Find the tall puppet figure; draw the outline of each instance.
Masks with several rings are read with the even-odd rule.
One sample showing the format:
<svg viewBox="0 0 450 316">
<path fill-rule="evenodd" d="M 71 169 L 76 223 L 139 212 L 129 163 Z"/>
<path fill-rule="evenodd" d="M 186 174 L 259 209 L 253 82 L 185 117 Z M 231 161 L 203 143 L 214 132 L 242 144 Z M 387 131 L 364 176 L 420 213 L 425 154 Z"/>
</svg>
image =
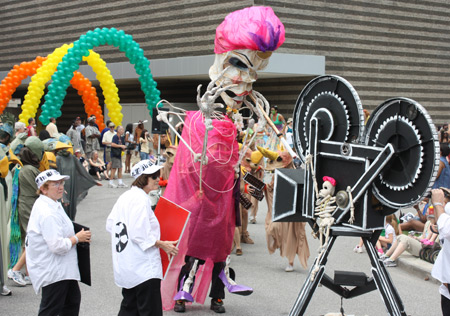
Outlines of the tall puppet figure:
<svg viewBox="0 0 450 316">
<path fill-rule="evenodd" d="M 233 272 L 227 268 L 226 260 L 231 251 L 236 218 L 237 202 L 239 197 L 238 168 L 239 156 L 236 138 L 237 130 L 232 120 L 213 110 L 218 106 L 215 100 L 220 95 L 229 109 L 239 109 L 243 104 L 250 106 L 245 98 L 249 95 L 267 109 L 268 103 L 258 92 L 252 90 L 252 84 L 257 78 L 257 71 L 264 69 L 267 65 L 272 52 L 284 42 L 284 27 L 270 7 L 250 7 L 229 14 L 216 30 L 215 47 L 216 59 L 209 72 L 211 80 L 208 90 L 202 98 L 198 97 L 198 101 L 201 111 L 187 112 L 182 136 L 184 140 L 179 147 L 164 197 L 192 212 L 189 223 L 179 247 L 181 252 L 174 260 L 162 287 L 164 309 L 170 309 L 176 301 L 175 310 L 184 313 L 186 301 L 204 303 L 209 285 L 211 282 L 211 309 L 218 313 L 226 312 L 223 304 L 225 284 L 229 291 L 245 295 L 252 292 L 235 284 L 231 279 Z M 253 110 L 262 120 L 261 107 L 253 106 Z M 203 152 L 202 165 L 194 153 Z M 242 120 L 238 113 L 232 119 L 236 121 Z"/>
</svg>

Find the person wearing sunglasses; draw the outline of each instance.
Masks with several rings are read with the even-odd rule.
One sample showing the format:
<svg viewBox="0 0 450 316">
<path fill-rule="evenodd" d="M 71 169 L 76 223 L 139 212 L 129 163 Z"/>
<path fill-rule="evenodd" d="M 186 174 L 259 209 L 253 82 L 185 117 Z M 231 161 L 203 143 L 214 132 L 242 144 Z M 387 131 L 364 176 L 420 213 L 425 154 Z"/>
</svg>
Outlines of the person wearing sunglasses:
<svg viewBox="0 0 450 316">
<path fill-rule="evenodd" d="M 441 187 L 440 189 L 433 189 L 432 192 L 431 201 L 434 207 L 439 233 L 439 237 L 443 246 L 436 260 L 432 270 L 432 276 L 439 281 L 443 284 L 440 287 L 439 291 L 441 295 L 441 307 L 444 316 L 450 316 L 450 294 L 449 290 L 450 276 L 450 201 L 450 189 Z"/>
<path fill-rule="evenodd" d="M 80 276 L 76 246 L 78 242 L 91 242 L 91 232 L 82 230 L 75 235 L 73 223 L 67 215 L 59 201 L 62 197 L 64 190 L 64 182 L 70 176 L 62 175 L 57 170 L 49 169 L 38 174 L 35 180 L 38 190 L 39 197 L 33 206 L 28 225 L 25 243 L 27 256 L 26 260 L 29 274 L 34 289 L 37 295 L 42 289 L 42 296 L 38 316 L 53 315 L 78 315 L 81 301 L 81 295 L 78 283 Z"/>
<path fill-rule="evenodd" d="M 149 192 L 159 188 L 160 167 L 147 160 L 142 160 L 131 168 L 131 176 L 135 179 L 130 189 L 119 197 L 107 219 L 106 229 L 111 235 L 114 276 L 116 285 L 122 288 L 123 299 L 120 308 L 119 315 L 162 315 L 161 287 L 162 271 L 162 266 L 159 248 L 163 249 L 169 256 L 177 255 L 179 249 L 175 246 L 178 241 L 160 241 L 160 225 L 152 210 Z"/>
</svg>

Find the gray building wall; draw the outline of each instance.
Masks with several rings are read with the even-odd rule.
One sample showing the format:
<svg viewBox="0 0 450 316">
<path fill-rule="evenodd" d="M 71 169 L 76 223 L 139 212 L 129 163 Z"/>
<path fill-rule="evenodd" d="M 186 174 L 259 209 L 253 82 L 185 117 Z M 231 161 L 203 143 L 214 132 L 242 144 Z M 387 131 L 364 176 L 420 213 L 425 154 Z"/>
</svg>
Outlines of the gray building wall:
<svg viewBox="0 0 450 316">
<path fill-rule="evenodd" d="M 144 50 L 147 58 L 154 59 L 204 55 L 213 53 L 215 29 L 229 12 L 252 5 L 266 5 L 272 7 L 286 27 L 286 41 L 278 52 L 284 53 L 326 56 L 326 73 L 342 76 L 353 84 L 360 96 L 365 108 L 372 109 L 390 97 L 401 96 L 412 98 L 424 105 L 438 124 L 450 120 L 448 101 L 450 97 L 449 72 L 450 58 L 450 3 L 446 0 L 373 1 L 367 0 L 293 0 L 271 1 L 256 0 L 224 1 L 198 0 L 172 1 L 162 0 L 142 1 L 138 0 L 112 1 L 77 0 L 73 1 L 34 0 L 25 2 L 19 1 L 2 1 L 0 12 L 0 71 L 9 71 L 14 64 L 34 59 L 37 55 L 45 56 L 64 43 L 70 43 L 89 30 L 98 27 L 114 27 L 132 35 Z M 289 117 L 299 93 L 311 77 L 268 79 L 258 81 L 254 88 L 263 93 L 272 104 L 277 104 L 285 116 Z M 163 98 L 176 102 L 195 102 L 195 88 L 200 82 L 185 80 L 158 81 Z M 137 79 L 133 82 L 118 82 L 121 101 L 125 103 L 133 103 L 139 100 L 140 93 Z M 125 55 L 112 46 L 94 49 L 109 63 L 126 61 Z M 69 93 L 67 99 L 68 107 L 82 102 L 75 94 Z M 17 98 L 25 93 L 19 90 Z M 71 115 L 76 112 L 76 108 L 69 111 Z"/>
</svg>

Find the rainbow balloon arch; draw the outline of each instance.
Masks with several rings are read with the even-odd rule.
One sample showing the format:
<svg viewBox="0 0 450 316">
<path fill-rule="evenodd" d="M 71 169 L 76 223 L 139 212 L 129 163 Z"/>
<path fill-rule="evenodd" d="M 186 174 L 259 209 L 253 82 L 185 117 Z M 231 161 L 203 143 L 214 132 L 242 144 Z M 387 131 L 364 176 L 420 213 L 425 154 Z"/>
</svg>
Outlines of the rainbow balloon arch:
<svg viewBox="0 0 450 316">
<path fill-rule="evenodd" d="M 35 117 L 47 84 L 51 79 L 39 119 L 44 125 L 48 124 L 51 117 L 57 118 L 62 115 L 61 108 L 69 85 L 76 89 L 83 101 L 87 116 L 96 115 L 100 129 L 104 128 L 104 118 L 95 87 L 93 87 L 90 80 L 77 71 L 82 60 L 87 62 L 94 72 L 102 90 L 111 121 L 117 126 L 122 124 L 123 115 L 117 88 L 114 79 L 106 65 L 98 53 L 94 52 L 92 48 L 104 45 L 111 45 L 119 48 L 134 66 L 137 73 L 150 115 L 160 100 L 160 92 L 157 88 L 149 67 L 150 61 L 144 56 L 144 52 L 134 40 L 131 35 L 127 34 L 122 30 L 103 28 L 96 28 L 94 31 L 89 31 L 72 44 L 64 44 L 46 57 L 37 56 L 32 62 L 24 62 L 19 65 L 15 65 L 0 84 L 0 115 L 4 111 L 13 94 L 25 78 L 32 77 L 21 108 L 22 111 L 18 119 L 26 124 L 29 118 Z"/>
</svg>

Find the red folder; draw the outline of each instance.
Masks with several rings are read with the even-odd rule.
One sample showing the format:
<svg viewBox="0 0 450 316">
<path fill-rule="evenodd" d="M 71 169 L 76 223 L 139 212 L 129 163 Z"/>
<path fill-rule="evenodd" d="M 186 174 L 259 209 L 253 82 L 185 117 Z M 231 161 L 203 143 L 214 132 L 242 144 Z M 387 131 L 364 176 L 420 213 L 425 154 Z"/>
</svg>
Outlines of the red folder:
<svg viewBox="0 0 450 316">
<path fill-rule="evenodd" d="M 178 240 L 178 246 L 189 219 L 190 213 L 189 211 L 163 197 L 161 197 L 158 202 L 154 213 L 158 220 L 160 225 L 160 231 L 161 233 L 160 240 L 165 241 L 174 241 Z M 163 277 L 165 279 L 166 273 L 169 269 L 173 259 L 173 257 L 169 260 L 168 256 L 164 250 L 160 249 L 163 269 Z"/>
</svg>

